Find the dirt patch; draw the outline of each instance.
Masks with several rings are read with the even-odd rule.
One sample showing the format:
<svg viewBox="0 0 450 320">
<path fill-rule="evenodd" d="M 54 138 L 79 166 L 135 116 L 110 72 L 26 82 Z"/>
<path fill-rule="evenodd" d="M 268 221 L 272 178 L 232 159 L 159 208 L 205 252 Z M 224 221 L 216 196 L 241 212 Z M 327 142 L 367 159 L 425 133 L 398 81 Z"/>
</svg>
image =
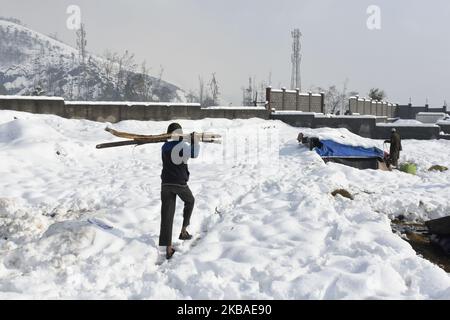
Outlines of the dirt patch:
<svg viewBox="0 0 450 320">
<path fill-rule="evenodd" d="M 443 172 L 448 170 L 448 168 L 444 166 L 439 165 L 435 165 L 431 167 L 427 170 L 430 171 L 438 171 Z"/>
<path fill-rule="evenodd" d="M 407 222 L 401 219 L 395 219 L 390 223 L 394 232 L 401 235 L 403 239 L 409 243 L 417 253 L 425 259 L 437 265 L 450 274 L 450 256 L 445 254 L 445 252 L 438 246 L 431 242 L 431 234 L 428 233 L 428 229 L 424 223 L 415 223 Z"/>
<path fill-rule="evenodd" d="M 343 197 L 347 198 L 351 200 L 354 200 L 354 198 L 352 194 L 346 190 L 344 189 L 336 189 L 338 190 L 334 190 L 331 194 L 335 197 L 339 194 L 340 195 Z"/>
</svg>

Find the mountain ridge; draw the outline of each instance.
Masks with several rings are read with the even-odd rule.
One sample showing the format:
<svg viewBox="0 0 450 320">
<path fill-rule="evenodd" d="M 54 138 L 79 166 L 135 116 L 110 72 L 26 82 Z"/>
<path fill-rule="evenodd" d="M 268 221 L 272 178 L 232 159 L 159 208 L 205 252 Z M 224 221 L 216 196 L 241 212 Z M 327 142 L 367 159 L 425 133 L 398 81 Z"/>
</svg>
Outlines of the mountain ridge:
<svg viewBox="0 0 450 320">
<path fill-rule="evenodd" d="M 16 20 L 0 18 L 0 94 L 7 95 L 37 95 L 60 96 L 68 100 L 117 101 L 179 102 L 186 102 L 185 92 L 177 86 L 161 79 L 149 75 L 144 67 L 141 72 L 137 71 L 137 64 L 133 61 L 134 56 L 126 51 L 124 55 L 112 54 L 107 57 L 101 57 L 88 53 L 86 61 L 81 61 L 78 50 L 63 42 L 29 28 Z"/>
</svg>

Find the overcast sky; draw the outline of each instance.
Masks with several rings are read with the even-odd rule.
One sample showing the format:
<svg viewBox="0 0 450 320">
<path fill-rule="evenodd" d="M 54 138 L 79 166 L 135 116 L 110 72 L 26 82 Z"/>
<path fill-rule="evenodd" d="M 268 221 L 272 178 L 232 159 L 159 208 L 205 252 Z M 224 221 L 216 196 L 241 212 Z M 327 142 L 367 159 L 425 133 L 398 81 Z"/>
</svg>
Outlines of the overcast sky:
<svg viewBox="0 0 450 320">
<path fill-rule="evenodd" d="M 308 90 L 313 86 L 342 85 L 348 78 L 348 88 L 365 95 L 372 86 L 385 89 L 391 102 L 408 103 L 410 96 L 415 104 L 424 104 L 427 97 L 432 106 L 442 106 L 444 99 L 450 100 L 450 0 L 421 1 L 413 0 L 348 0 L 344 1 L 320 0 L 303 1 L 229 0 L 69 0 L 0 0 L 0 16 L 12 16 L 20 19 L 31 28 L 46 34 L 57 32 L 59 38 L 70 44 L 75 45 L 75 32 L 66 28 L 66 10 L 69 5 L 78 5 L 82 11 L 82 19 L 87 28 L 88 48 L 92 53 L 101 54 L 107 49 L 121 52 L 128 50 L 135 53 L 139 61 L 146 60 L 155 75 L 161 64 L 164 68 L 164 79 L 186 89 L 197 90 L 199 74 L 207 80 L 212 72 L 216 73 L 223 99 L 236 105 L 242 104 L 241 87 L 247 84 L 249 75 L 258 81 L 267 80 L 272 73 L 272 87 L 290 86 L 291 29 L 299 28 L 303 34 L 302 43 L 303 59 L 301 64 L 303 89 Z M 381 30 L 369 30 L 365 24 L 369 16 L 366 12 L 369 5 L 378 5 L 381 10 Z"/>
</svg>

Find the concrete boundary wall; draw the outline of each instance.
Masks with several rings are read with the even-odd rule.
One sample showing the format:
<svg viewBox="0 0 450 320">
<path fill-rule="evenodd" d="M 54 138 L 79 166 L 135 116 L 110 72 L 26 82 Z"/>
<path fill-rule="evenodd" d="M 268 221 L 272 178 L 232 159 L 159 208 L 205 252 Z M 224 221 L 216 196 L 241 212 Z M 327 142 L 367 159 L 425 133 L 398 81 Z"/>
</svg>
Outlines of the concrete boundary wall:
<svg viewBox="0 0 450 320">
<path fill-rule="evenodd" d="M 440 127 L 442 132 L 444 132 L 444 134 L 450 134 L 450 122 L 439 122 L 436 124 Z"/>
<path fill-rule="evenodd" d="M 422 126 L 395 126 L 395 124 L 391 124 L 387 125 L 377 125 L 374 132 L 372 136 L 373 139 L 386 139 L 390 137 L 392 128 L 395 128 L 402 138 L 403 139 L 429 140 L 432 139 L 439 139 L 440 135 L 441 128 L 436 125 Z"/>
<path fill-rule="evenodd" d="M 115 123 L 124 120 L 144 120 L 165 121 L 175 119 L 189 119 L 194 120 L 206 118 L 244 119 L 255 118 L 280 120 L 292 126 L 299 127 L 319 128 L 323 127 L 338 128 L 346 128 L 350 131 L 364 137 L 379 139 L 387 139 L 390 135 L 391 128 L 395 127 L 400 133 L 403 139 L 438 139 L 440 130 L 449 134 L 450 126 L 444 122 L 441 127 L 437 125 L 421 126 L 395 126 L 395 124 L 386 124 L 387 116 L 325 116 L 320 113 L 292 111 L 271 112 L 264 107 L 217 107 L 203 108 L 198 104 L 109 102 L 65 102 L 62 98 L 44 97 L 22 97 L 0 96 L 0 110 L 11 110 L 42 114 L 52 114 L 71 119 L 86 119 L 95 121 Z M 378 104 L 360 104 L 359 108 L 369 107 L 371 111 L 378 113 L 382 105 Z M 390 113 L 387 108 L 383 108 L 386 114 Z M 311 99 L 307 102 L 318 104 Z M 322 100 L 319 95 L 318 101 Z"/>
<path fill-rule="evenodd" d="M 378 116 L 382 116 L 390 118 L 394 118 L 396 115 L 396 111 L 397 105 L 383 101 L 378 101 L 364 98 L 354 97 L 349 98 L 349 110 L 351 114 L 369 115 Z"/>
<path fill-rule="evenodd" d="M 52 114 L 60 116 L 64 116 L 65 112 L 64 104 L 64 100 L 61 98 L 52 98 L 46 99 L 42 98 L 38 99 L 28 98 L 21 98 L 14 99 L 8 96 L 0 96 L 0 110 L 12 110 L 33 113 L 48 114 Z"/>
<path fill-rule="evenodd" d="M 192 103 L 149 103 L 127 102 L 81 102 L 65 101 L 61 98 L 47 97 L 30 97 L 0 96 L 0 110 L 11 110 L 42 114 L 51 114 L 70 119 L 85 119 L 94 121 L 115 123 L 124 120 L 144 120 L 165 121 L 173 119 L 186 119 L 221 118 L 234 119 L 239 118 L 244 119 L 255 118 L 270 119 L 269 111 L 263 107 L 236 107 L 232 108 L 226 107 L 220 107 L 202 108 L 200 104 Z"/>
<path fill-rule="evenodd" d="M 396 126 L 392 123 L 378 123 L 382 121 L 386 122 L 387 118 L 382 118 L 374 116 L 333 116 L 331 117 L 318 114 L 313 114 L 309 113 L 303 114 L 300 112 L 296 114 L 273 113 L 271 118 L 275 120 L 280 120 L 294 127 L 317 128 L 327 127 L 332 128 L 345 128 L 354 133 L 364 137 L 375 139 L 389 139 L 393 127 L 399 132 L 403 139 L 416 139 L 420 140 L 435 139 L 439 139 L 440 126 L 434 125 L 412 126 Z"/>
<path fill-rule="evenodd" d="M 305 93 L 301 93 L 299 89 L 295 90 L 287 90 L 284 88 L 279 90 L 268 87 L 266 90 L 266 106 L 268 110 L 288 111 L 296 111 L 311 112 L 324 113 L 324 93 L 316 94 L 311 93 L 313 92 Z"/>
<path fill-rule="evenodd" d="M 411 104 L 407 104 L 409 105 L 399 105 L 397 108 L 396 113 L 396 117 L 398 117 L 402 119 L 416 119 L 416 115 L 419 113 L 424 112 L 439 112 L 446 113 L 450 115 L 450 110 L 448 110 L 447 106 L 445 106 L 438 108 L 430 108 L 429 105 L 421 106 L 414 106 Z"/>
</svg>

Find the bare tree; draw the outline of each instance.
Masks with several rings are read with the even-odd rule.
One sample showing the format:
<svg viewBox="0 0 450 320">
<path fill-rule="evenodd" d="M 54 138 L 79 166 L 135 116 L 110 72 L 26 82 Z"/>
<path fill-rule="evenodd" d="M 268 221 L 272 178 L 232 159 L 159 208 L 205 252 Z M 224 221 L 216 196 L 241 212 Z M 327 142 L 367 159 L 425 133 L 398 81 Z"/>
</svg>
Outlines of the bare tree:
<svg viewBox="0 0 450 320">
<path fill-rule="evenodd" d="M 199 79 L 199 102 L 203 107 L 204 97 L 205 99 L 204 94 L 205 94 L 204 89 L 204 81 L 201 75 L 197 78 Z"/>
<path fill-rule="evenodd" d="M 160 70 L 158 76 L 158 81 L 159 81 L 158 85 L 160 85 L 163 77 L 164 72 L 164 68 L 161 64 L 160 66 Z"/>
<path fill-rule="evenodd" d="M 83 65 L 85 65 L 87 53 L 86 49 L 87 45 L 87 41 L 86 34 L 85 26 L 82 22 L 80 26 L 76 33 L 77 39 L 77 48 L 79 52 L 80 62 Z"/>
<path fill-rule="evenodd" d="M 68 87 L 67 91 L 67 95 L 70 101 L 71 100 L 73 99 L 74 81 L 74 80 L 72 76 L 69 76 Z"/>
<path fill-rule="evenodd" d="M 264 84 L 265 86 L 265 81 L 261 82 L 259 88 L 256 84 L 256 81 L 254 77 L 249 77 L 248 87 L 243 87 L 241 88 L 243 92 L 243 100 L 242 104 L 245 106 L 256 106 L 258 102 L 258 96 L 262 97 L 263 96 L 264 96 L 265 91 L 265 87 L 263 88 Z"/>
<path fill-rule="evenodd" d="M 5 95 L 7 94 L 7 90 L 6 89 L 2 83 L 0 83 L 0 95 Z"/>
<path fill-rule="evenodd" d="M 342 91 L 338 90 L 336 85 L 333 85 L 326 89 L 319 87 L 315 88 L 320 92 L 324 92 L 325 98 L 326 113 L 335 114 L 342 114 L 346 112 L 348 103 L 348 98 L 352 95 L 358 94 L 353 91 L 349 93 L 347 92 L 348 80 L 347 78 L 344 82 Z"/>
<path fill-rule="evenodd" d="M 59 41 L 62 41 L 60 40 L 59 40 L 58 33 L 56 32 L 52 33 L 51 32 L 48 36 L 53 39 Z"/>
<path fill-rule="evenodd" d="M 134 59 L 134 54 L 130 54 L 127 49 L 124 54 L 118 58 L 118 68 L 116 78 L 116 84 L 118 92 L 122 91 L 125 87 L 130 79 L 129 77 L 132 72 L 134 72 L 137 66 Z"/>
<path fill-rule="evenodd" d="M 218 83 L 215 76 L 215 73 L 212 73 L 212 77 L 208 85 L 210 90 L 211 96 L 212 101 L 211 101 L 213 106 L 217 106 L 219 103 L 219 95 L 220 95 Z"/>
<path fill-rule="evenodd" d="M 341 102 L 339 112 L 341 115 L 345 113 L 346 105 L 347 91 L 348 82 L 349 82 L 348 78 L 344 81 L 343 88 L 341 95 Z"/>
<path fill-rule="evenodd" d="M 161 64 L 160 67 L 158 74 L 157 80 L 155 86 L 155 91 L 159 93 L 160 93 L 161 89 L 162 80 L 164 72 L 164 68 Z"/>
<path fill-rule="evenodd" d="M 107 79 L 108 80 L 112 80 L 115 68 L 118 62 L 118 57 L 117 53 L 113 53 L 109 51 L 106 51 L 103 56 L 101 66 Z"/>
<path fill-rule="evenodd" d="M 145 101 L 149 101 L 151 96 L 151 85 L 150 78 L 149 74 L 150 70 L 146 65 L 146 61 L 144 61 L 141 65 L 140 75 L 138 84 L 137 84 L 139 89 L 138 91 L 141 97 L 141 100 Z"/>
<path fill-rule="evenodd" d="M 114 53 L 110 51 L 106 51 L 103 55 L 103 59 L 101 61 L 100 67 L 104 76 L 105 81 L 101 89 L 101 99 L 106 100 L 114 100 L 120 98 L 116 90 L 117 90 L 115 81 L 117 78 L 119 57 L 117 53 Z"/>
<path fill-rule="evenodd" d="M 378 88 L 371 88 L 368 95 L 372 100 L 381 101 L 387 98 L 386 92 Z"/>
<path fill-rule="evenodd" d="M 342 95 L 337 89 L 335 85 L 331 85 L 327 90 L 320 90 L 324 92 L 325 92 L 326 109 L 328 114 L 329 113 L 334 114 L 338 108 L 338 107 L 342 105 Z"/>
<path fill-rule="evenodd" d="M 196 96 L 194 91 L 193 90 L 189 90 L 186 95 L 186 98 L 188 103 L 192 103 L 199 102 L 199 98 Z"/>
<path fill-rule="evenodd" d="M 37 87 L 38 84 L 41 83 L 42 77 L 41 75 L 44 70 L 44 65 L 43 61 L 44 61 L 45 52 L 43 47 L 41 47 L 40 51 L 33 57 L 32 64 L 33 83 L 33 87 Z"/>
<path fill-rule="evenodd" d="M 77 40 L 76 42 L 79 55 L 79 59 L 81 68 L 80 76 L 78 82 L 78 96 L 86 99 L 87 89 L 87 77 L 86 66 L 87 50 L 86 52 L 87 42 L 85 25 L 82 23 L 76 33 Z"/>
<path fill-rule="evenodd" d="M 261 81 L 260 86 L 260 90 L 259 99 L 260 99 L 259 103 L 263 105 L 265 105 L 266 100 L 265 102 L 266 89 L 269 85 L 264 81 Z M 258 101 L 257 102 L 258 104 Z"/>
</svg>

